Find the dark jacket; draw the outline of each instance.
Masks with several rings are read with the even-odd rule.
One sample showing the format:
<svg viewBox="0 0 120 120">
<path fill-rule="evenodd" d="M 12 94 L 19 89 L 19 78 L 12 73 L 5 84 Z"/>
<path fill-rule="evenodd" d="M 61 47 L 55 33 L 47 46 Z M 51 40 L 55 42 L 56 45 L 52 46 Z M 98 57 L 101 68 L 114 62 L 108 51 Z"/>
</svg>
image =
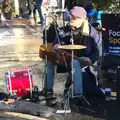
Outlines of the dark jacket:
<svg viewBox="0 0 120 120">
<path fill-rule="evenodd" d="M 99 37 L 98 33 L 95 28 L 93 28 L 90 24 L 89 26 L 89 36 L 85 36 L 81 35 L 81 33 L 79 29 L 78 28 L 78 32 L 77 36 L 76 33 L 75 35 L 73 30 L 73 32 L 74 44 L 79 45 L 83 45 L 87 46 L 87 48 L 82 50 L 77 50 L 75 51 L 75 55 L 77 55 L 79 57 L 83 56 L 85 57 L 89 57 L 91 60 L 93 64 L 98 58 L 99 56 L 99 51 L 97 43 L 99 42 Z M 48 44 L 50 42 L 54 42 L 54 44 L 59 44 L 59 41 L 60 39 L 60 44 L 62 45 L 67 44 L 71 44 L 70 40 L 71 36 L 71 27 L 68 25 L 63 28 L 59 28 L 59 31 L 57 28 L 57 34 L 58 32 L 59 39 L 58 38 L 57 36 L 54 28 L 56 28 L 52 25 L 48 28 L 50 29 L 47 29 L 47 40 Z M 45 30 L 43 33 L 43 40 L 45 43 Z M 62 31 L 63 34 L 62 36 L 60 33 L 62 30 L 63 32 Z M 74 31 L 76 32 L 77 30 Z"/>
<path fill-rule="evenodd" d="M 90 58 L 93 64 L 98 58 L 99 56 L 99 50 L 98 45 L 99 39 L 100 41 L 99 35 L 95 28 L 93 28 L 90 24 L 89 26 L 89 31 L 90 29 L 89 36 L 84 36 L 84 41 L 83 45 L 86 45 L 87 47 L 87 49 L 85 49 L 85 56 Z"/>
<path fill-rule="evenodd" d="M 80 57 L 82 56 L 87 57 L 89 57 L 91 60 L 93 64 L 98 58 L 99 56 L 99 51 L 97 43 L 99 42 L 99 37 L 98 33 L 95 28 L 93 28 L 90 24 L 89 26 L 89 36 L 85 36 L 81 35 L 81 31 L 78 29 L 79 30 L 74 30 L 73 33 L 74 44 L 79 45 L 83 45 L 87 46 L 87 48 L 82 50 L 75 50 L 74 54 L 75 52 L 75 56 L 76 55 Z M 63 28 L 65 32 L 66 36 L 67 37 L 61 38 L 61 35 L 59 35 L 61 43 L 62 44 L 71 44 L 70 40 L 71 36 L 69 34 L 71 30 L 71 28 L 69 26 L 65 26 L 67 27 Z M 56 40 L 57 42 L 57 38 L 55 41 L 55 45 L 57 43 Z M 78 35 L 76 32 L 76 31 L 78 31 Z M 75 35 L 74 33 L 75 32 Z"/>
</svg>

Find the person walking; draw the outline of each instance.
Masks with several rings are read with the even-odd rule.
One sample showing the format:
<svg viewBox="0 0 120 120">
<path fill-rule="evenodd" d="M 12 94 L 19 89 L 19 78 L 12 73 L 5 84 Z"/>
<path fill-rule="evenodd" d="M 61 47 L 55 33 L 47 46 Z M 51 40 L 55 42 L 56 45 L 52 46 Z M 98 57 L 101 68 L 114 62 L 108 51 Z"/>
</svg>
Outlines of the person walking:
<svg viewBox="0 0 120 120">
<path fill-rule="evenodd" d="M 32 12 L 34 8 L 34 4 L 32 4 L 32 1 L 34 0 L 27 0 L 28 7 L 27 5 L 27 7 L 29 12 L 28 13 L 28 19 L 32 18 L 31 17 Z"/>
<path fill-rule="evenodd" d="M 39 14 L 40 20 L 38 23 L 39 24 L 43 24 L 44 20 L 44 16 L 42 12 L 42 6 L 43 0 L 36 0 L 35 3 L 36 1 L 36 6 Z"/>
</svg>

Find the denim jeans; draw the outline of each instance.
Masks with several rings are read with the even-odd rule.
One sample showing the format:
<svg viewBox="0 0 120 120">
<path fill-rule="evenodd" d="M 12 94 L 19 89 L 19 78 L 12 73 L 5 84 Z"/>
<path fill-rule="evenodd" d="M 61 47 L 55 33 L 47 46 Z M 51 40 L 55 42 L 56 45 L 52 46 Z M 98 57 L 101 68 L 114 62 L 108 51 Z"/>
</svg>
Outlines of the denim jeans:
<svg viewBox="0 0 120 120">
<path fill-rule="evenodd" d="M 42 11 L 42 7 L 41 9 L 43 0 L 36 0 L 36 5 L 39 15 L 41 23 L 42 21 L 43 23 L 44 19 Z"/>
<path fill-rule="evenodd" d="M 80 61 L 74 59 L 73 61 L 74 71 L 74 75 L 73 73 L 74 79 L 74 91 L 75 95 L 78 94 L 76 95 L 81 94 L 83 93 L 82 78 L 82 72 L 81 68 Z M 46 73 L 45 78 L 44 89 L 52 89 L 53 91 L 54 83 L 54 78 L 55 70 L 54 72 L 55 68 L 55 64 L 57 64 L 53 61 L 48 60 L 46 67 L 47 67 L 47 75 Z M 82 62 L 84 59 L 84 57 L 81 57 Z"/>
</svg>

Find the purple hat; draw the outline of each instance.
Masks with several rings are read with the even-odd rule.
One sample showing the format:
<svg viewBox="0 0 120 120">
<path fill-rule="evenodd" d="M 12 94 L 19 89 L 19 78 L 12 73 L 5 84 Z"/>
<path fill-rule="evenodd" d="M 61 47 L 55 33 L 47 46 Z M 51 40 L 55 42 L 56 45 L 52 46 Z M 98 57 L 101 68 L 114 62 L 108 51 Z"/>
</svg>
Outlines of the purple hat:
<svg viewBox="0 0 120 120">
<path fill-rule="evenodd" d="M 73 7 L 70 11 L 70 14 L 77 18 L 81 18 L 85 19 L 87 17 L 87 13 L 85 9 L 82 7 L 77 6 Z"/>
</svg>

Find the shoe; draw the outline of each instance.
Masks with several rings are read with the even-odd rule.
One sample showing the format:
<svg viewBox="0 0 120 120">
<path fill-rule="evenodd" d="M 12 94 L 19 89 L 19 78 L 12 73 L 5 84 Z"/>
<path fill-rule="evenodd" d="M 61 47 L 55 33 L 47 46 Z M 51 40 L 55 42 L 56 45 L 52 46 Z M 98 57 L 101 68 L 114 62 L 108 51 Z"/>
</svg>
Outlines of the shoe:
<svg viewBox="0 0 120 120">
<path fill-rule="evenodd" d="M 43 24 L 43 21 L 39 21 L 41 22 L 38 22 L 38 24 Z"/>
<path fill-rule="evenodd" d="M 68 90 L 70 89 L 66 88 L 64 90 L 64 96 L 68 96 Z"/>
<path fill-rule="evenodd" d="M 56 98 L 53 94 L 53 90 L 51 89 L 44 89 L 41 91 L 41 95 L 45 97 L 47 99 L 56 99 Z"/>
<path fill-rule="evenodd" d="M 51 107 L 57 104 L 56 98 L 53 94 L 53 90 L 49 89 L 43 89 L 41 93 L 41 95 L 45 97 L 46 103 L 47 106 Z"/>
<path fill-rule="evenodd" d="M 47 100 L 47 106 L 52 107 L 56 105 L 57 103 L 56 99 L 50 99 L 52 100 Z"/>
</svg>

